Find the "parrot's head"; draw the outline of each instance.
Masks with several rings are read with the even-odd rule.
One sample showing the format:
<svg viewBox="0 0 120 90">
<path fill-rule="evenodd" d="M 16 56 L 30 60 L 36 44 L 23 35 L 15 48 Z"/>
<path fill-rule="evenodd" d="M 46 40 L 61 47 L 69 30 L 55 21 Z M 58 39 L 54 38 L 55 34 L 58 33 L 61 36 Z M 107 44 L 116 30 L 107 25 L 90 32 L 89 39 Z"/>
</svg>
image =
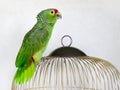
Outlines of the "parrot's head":
<svg viewBox="0 0 120 90">
<path fill-rule="evenodd" d="M 45 23 L 43 22 L 48 23 L 54 23 L 58 20 L 57 19 L 63 18 L 62 17 L 60 13 L 57 9 L 51 8 L 52 9 L 47 9 L 40 12 L 37 16 L 37 20 L 42 22 Z"/>
</svg>

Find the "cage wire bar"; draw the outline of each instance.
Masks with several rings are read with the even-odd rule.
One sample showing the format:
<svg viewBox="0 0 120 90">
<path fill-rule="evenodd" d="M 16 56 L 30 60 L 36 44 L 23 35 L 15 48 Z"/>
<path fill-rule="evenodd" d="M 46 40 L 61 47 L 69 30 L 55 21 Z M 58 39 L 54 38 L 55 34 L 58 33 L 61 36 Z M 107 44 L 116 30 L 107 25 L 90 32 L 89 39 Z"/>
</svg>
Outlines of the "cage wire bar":
<svg viewBox="0 0 120 90">
<path fill-rule="evenodd" d="M 16 84 L 13 82 L 12 86 L 12 90 L 120 90 L 120 72 L 110 63 L 104 60 L 98 58 L 86 56 L 84 57 L 44 57 L 42 58 L 42 62 L 37 66 L 37 70 L 33 78 L 28 82 L 21 85 Z"/>
</svg>

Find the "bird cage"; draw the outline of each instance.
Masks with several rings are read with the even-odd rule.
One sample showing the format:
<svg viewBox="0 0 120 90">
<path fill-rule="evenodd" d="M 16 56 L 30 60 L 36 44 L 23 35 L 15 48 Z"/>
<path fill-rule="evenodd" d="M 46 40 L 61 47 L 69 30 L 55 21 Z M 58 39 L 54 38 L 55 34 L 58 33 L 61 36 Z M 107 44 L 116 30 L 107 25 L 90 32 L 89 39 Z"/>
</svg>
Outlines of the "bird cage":
<svg viewBox="0 0 120 90">
<path fill-rule="evenodd" d="M 44 57 L 43 56 L 42 60 L 37 67 L 37 70 L 32 79 L 28 82 L 21 85 L 13 83 L 12 86 L 12 90 L 120 90 L 120 73 L 112 64 L 105 60 L 94 57 L 87 56 L 84 52 L 73 47 L 71 47 L 72 42 L 72 38 L 70 36 L 66 35 L 61 39 L 63 47 L 57 49 L 50 54 L 50 56 Z M 63 40 L 65 37 L 69 37 L 71 41 L 70 45 L 66 46 L 63 44 Z"/>
</svg>

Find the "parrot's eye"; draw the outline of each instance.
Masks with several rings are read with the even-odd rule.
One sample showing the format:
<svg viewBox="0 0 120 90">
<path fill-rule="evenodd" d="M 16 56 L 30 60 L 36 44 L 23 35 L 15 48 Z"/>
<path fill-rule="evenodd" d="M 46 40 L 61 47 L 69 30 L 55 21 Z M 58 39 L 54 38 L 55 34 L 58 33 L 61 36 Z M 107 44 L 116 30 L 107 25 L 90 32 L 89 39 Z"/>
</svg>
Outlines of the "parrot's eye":
<svg viewBox="0 0 120 90">
<path fill-rule="evenodd" d="M 54 14 L 55 14 L 54 10 L 53 10 L 49 13 Z"/>
</svg>

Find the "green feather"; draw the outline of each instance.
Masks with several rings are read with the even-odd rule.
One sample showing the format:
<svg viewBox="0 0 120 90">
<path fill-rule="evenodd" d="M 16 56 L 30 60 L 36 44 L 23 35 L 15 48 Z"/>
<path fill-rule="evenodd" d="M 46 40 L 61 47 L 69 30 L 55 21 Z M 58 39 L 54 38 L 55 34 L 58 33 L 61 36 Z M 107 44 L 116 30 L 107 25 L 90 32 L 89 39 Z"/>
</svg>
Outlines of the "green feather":
<svg viewBox="0 0 120 90">
<path fill-rule="evenodd" d="M 36 67 L 35 63 L 39 63 L 42 56 L 45 50 L 49 40 L 51 36 L 54 25 L 55 24 L 57 19 L 57 15 L 55 14 L 51 14 L 50 12 L 55 9 L 48 9 L 44 10 L 37 15 L 37 22 L 34 26 L 25 36 L 23 40 L 22 46 L 21 47 L 18 53 L 15 64 L 17 68 L 18 68 L 14 78 L 14 81 L 18 84 L 22 84 L 30 80 L 33 76 L 35 71 L 36 71 Z M 30 60 L 33 59 L 34 59 L 34 61 Z M 38 59 L 40 60 L 37 60 Z"/>
<path fill-rule="evenodd" d="M 21 84 L 25 82 L 26 82 L 31 79 L 31 78 L 34 74 L 35 70 L 36 72 L 36 67 L 34 63 L 31 63 L 30 65 L 20 69 L 18 69 L 14 78 L 14 81 L 19 84 Z"/>
</svg>

